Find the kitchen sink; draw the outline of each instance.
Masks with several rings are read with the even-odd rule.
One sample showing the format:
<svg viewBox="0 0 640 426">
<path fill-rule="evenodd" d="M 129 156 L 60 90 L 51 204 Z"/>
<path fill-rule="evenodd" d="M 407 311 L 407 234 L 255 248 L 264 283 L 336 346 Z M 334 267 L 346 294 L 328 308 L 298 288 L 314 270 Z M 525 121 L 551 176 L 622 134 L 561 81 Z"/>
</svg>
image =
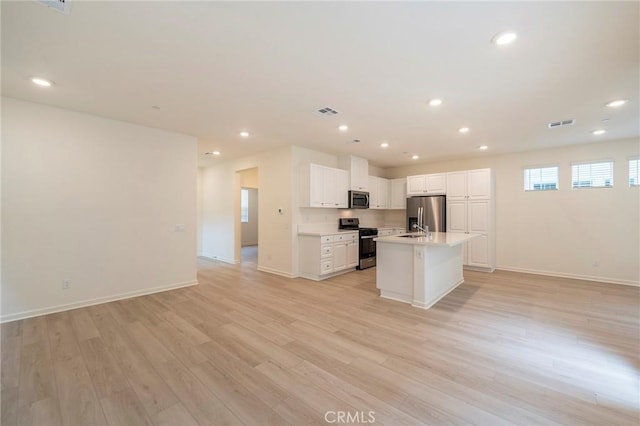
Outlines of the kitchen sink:
<svg viewBox="0 0 640 426">
<path fill-rule="evenodd" d="M 399 237 L 406 238 L 422 238 L 426 236 L 423 234 L 407 234 L 405 235 L 399 235 Z"/>
</svg>

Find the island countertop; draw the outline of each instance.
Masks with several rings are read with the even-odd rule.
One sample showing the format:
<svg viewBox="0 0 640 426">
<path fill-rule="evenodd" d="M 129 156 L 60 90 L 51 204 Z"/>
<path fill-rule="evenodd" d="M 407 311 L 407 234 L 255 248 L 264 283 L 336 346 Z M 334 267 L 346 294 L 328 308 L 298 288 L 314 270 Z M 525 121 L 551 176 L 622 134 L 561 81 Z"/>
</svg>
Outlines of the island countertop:
<svg viewBox="0 0 640 426">
<path fill-rule="evenodd" d="M 376 242 L 381 243 L 388 243 L 414 245 L 431 246 L 447 246 L 451 247 L 465 242 L 480 235 L 478 234 L 474 234 L 446 232 L 432 232 L 429 237 L 422 236 L 420 237 L 403 237 L 403 235 L 415 235 L 419 233 L 409 233 L 398 235 L 379 237 L 375 239 Z"/>
</svg>

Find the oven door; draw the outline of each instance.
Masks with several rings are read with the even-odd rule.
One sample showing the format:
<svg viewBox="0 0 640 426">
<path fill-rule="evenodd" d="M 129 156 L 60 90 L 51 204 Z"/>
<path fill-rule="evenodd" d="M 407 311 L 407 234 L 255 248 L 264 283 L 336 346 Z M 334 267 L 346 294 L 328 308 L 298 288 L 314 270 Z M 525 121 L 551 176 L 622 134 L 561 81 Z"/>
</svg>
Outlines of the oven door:
<svg viewBox="0 0 640 426">
<path fill-rule="evenodd" d="M 360 236 L 359 258 L 364 259 L 376 256 L 376 243 L 373 238 L 377 238 L 377 235 L 368 235 L 366 236 Z"/>
</svg>

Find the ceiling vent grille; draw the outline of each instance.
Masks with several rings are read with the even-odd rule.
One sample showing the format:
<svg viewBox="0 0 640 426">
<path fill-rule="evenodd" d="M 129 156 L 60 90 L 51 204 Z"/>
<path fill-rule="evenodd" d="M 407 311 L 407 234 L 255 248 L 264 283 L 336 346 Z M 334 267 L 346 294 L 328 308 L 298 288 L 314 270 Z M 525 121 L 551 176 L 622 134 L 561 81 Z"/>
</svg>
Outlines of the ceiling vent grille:
<svg viewBox="0 0 640 426">
<path fill-rule="evenodd" d="M 575 120 L 574 119 L 571 119 L 567 120 L 560 121 L 554 122 L 552 122 L 548 124 L 548 128 L 555 128 L 569 125 L 573 125 L 575 124 Z"/>
<path fill-rule="evenodd" d="M 37 2 L 42 4 L 52 9 L 67 15 L 70 13 L 70 0 L 36 0 Z"/>
<path fill-rule="evenodd" d="M 321 114 L 326 116 L 330 116 L 338 114 L 339 113 L 335 110 L 329 107 L 326 107 L 319 109 L 317 112 Z"/>
</svg>

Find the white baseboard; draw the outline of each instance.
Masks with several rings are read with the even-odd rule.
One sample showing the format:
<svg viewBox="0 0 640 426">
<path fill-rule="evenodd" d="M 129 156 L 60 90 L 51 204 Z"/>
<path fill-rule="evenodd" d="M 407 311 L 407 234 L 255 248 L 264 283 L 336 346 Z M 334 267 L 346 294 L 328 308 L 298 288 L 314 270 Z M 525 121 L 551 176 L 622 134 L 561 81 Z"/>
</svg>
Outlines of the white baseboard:
<svg viewBox="0 0 640 426">
<path fill-rule="evenodd" d="M 240 264 L 240 260 L 233 259 L 221 257 L 214 255 L 210 253 L 203 252 L 198 256 L 209 260 L 213 260 L 220 261 L 225 263 L 234 264 Z"/>
<path fill-rule="evenodd" d="M 162 292 L 179 288 L 197 285 L 198 281 L 191 281 L 189 282 L 177 283 L 150 288 L 131 292 L 121 293 L 109 296 L 75 302 L 49 307 L 0 316 L 0 323 L 2 323 L 29 318 L 49 314 L 100 304 L 120 300 L 156 293 Z"/>
<path fill-rule="evenodd" d="M 525 273 L 539 275 L 574 279 L 606 283 L 634 286 L 640 286 L 640 281 L 624 280 L 613 278 L 573 274 L 549 271 L 503 266 L 497 266 L 496 269 L 506 271 Z"/>
<path fill-rule="evenodd" d="M 292 274 L 288 272 L 270 268 L 262 266 L 258 266 L 257 269 L 258 271 L 265 272 L 281 276 L 288 278 L 297 278 L 298 276 L 294 274 Z"/>
</svg>

